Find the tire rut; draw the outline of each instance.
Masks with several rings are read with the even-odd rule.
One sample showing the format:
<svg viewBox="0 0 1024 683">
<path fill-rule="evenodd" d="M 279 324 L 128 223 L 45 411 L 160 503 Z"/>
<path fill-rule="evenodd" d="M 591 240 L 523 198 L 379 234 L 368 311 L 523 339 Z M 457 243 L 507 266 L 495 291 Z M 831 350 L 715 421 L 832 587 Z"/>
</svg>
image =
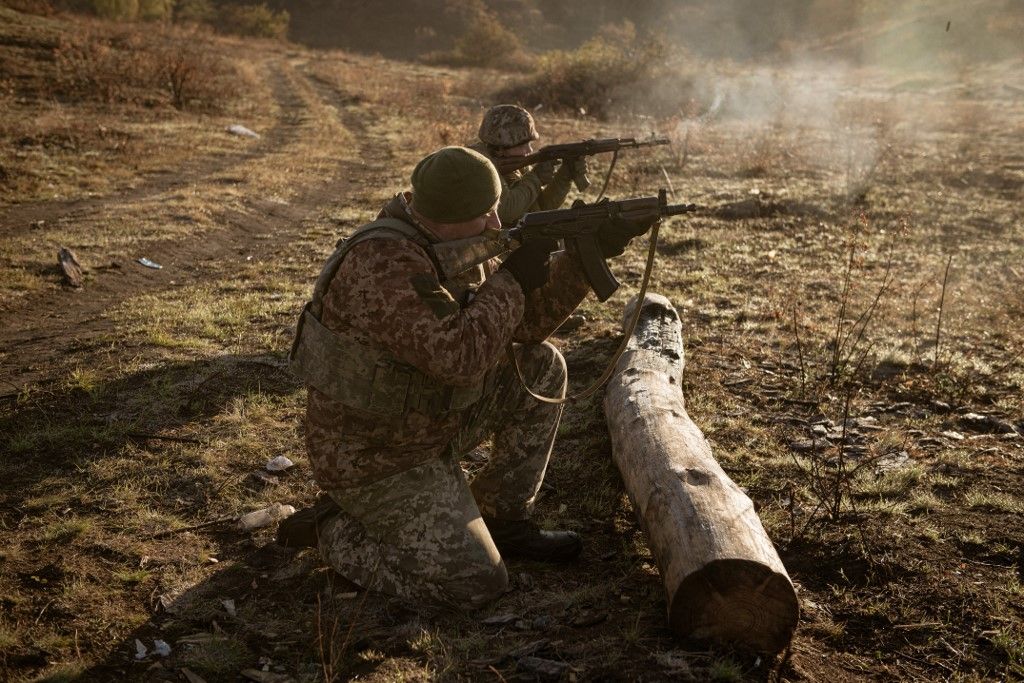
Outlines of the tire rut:
<svg viewBox="0 0 1024 683">
<path fill-rule="evenodd" d="M 209 279 L 216 271 L 216 264 L 235 258 L 241 249 L 259 258 L 272 258 L 293 243 L 305 218 L 315 215 L 318 209 L 352 193 L 352 177 L 370 170 L 361 160 L 388 157 L 387 147 L 369 143 L 365 133 L 367 118 L 336 108 L 342 125 L 351 130 L 358 141 L 355 155 L 339 160 L 330 178 L 295 197 L 288 205 L 256 198 L 245 199 L 245 210 L 221 210 L 214 215 L 219 228 L 198 238 L 176 239 L 147 244 L 150 253 L 160 253 L 163 270 L 146 269 L 125 253 L 117 256 L 118 268 L 94 269 L 85 290 L 51 290 L 26 300 L 17 310 L 4 312 L 5 322 L 0 333 L 0 348 L 11 349 L 0 370 L 0 398 L 12 399 L 26 386 L 54 379 L 53 359 L 96 347 L 96 339 L 116 331 L 109 312 L 128 298 L 190 285 Z M 300 86 L 290 81 L 279 65 L 273 78 L 297 121 L 309 103 L 301 97 Z M 293 123 L 293 132 L 280 131 L 280 136 L 299 135 L 298 125 Z M 181 180 L 181 184 L 196 182 L 194 177 Z M 291 72 L 308 82 L 305 74 Z M 321 100 L 325 94 L 312 87 Z"/>
<path fill-rule="evenodd" d="M 261 135 L 261 140 L 253 148 L 228 154 L 186 161 L 177 170 L 147 178 L 130 190 L 102 196 L 14 205 L 0 215 L 0 233 L 8 237 L 20 237 L 32 230 L 38 222 L 53 223 L 62 218 L 73 218 L 98 211 L 106 206 L 140 201 L 193 184 L 251 161 L 260 159 L 294 141 L 297 135 L 298 114 L 302 110 L 304 102 L 290 86 L 278 65 L 271 67 L 271 90 L 278 109 L 278 114 L 272 127 Z"/>
</svg>

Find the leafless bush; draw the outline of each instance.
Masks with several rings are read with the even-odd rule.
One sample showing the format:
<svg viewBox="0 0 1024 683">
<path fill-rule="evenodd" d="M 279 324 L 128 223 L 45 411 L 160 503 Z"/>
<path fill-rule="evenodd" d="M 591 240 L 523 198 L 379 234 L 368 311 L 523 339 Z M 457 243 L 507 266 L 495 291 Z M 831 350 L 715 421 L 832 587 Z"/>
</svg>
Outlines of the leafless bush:
<svg viewBox="0 0 1024 683">
<path fill-rule="evenodd" d="M 191 104 L 197 104 L 208 107 L 213 106 L 224 97 L 232 95 L 233 91 L 223 63 L 213 55 L 199 48 L 181 44 L 169 46 L 158 51 L 155 55 L 154 65 L 158 76 L 162 81 L 170 94 L 172 105 L 179 110 Z"/>
<path fill-rule="evenodd" d="M 465 32 L 456 39 L 451 49 L 429 53 L 423 56 L 423 60 L 429 63 L 462 66 L 482 67 L 517 71 L 531 69 L 534 59 L 525 51 L 522 43 L 516 34 L 503 25 L 496 15 L 481 4 L 475 4 L 465 12 L 468 16 L 464 17 L 463 22 L 466 26 Z"/>
<path fill-rule="evenodd" d="M 57 68 L 56 86 L 59 94 L 72 99 L 97 100 L 103 102 L 129 101 L 139 99 L 140 92 L 152 88 L 153 69 L 151 55 L 144 47 L 140 36 L 125 32 L 106 36 L 90 33 L 63 36 L 54 51 Z"/>
<path fill-rule="evenodd" d="M 92 33 L 63 37 L 54 52 L 57 65 L 56 94 L 71 99 L 156 105 L 164 102 L 179 109 L 191 106 L 214 107 L 233 96 L 229 68 L 219 57 L 191 40 L 193 36 L 183 35 L 153 37 L 136 30 L 125 30 L 107 35 Z"/>
<path fill-rule="evenodd" d="M 554 109 L 568 110 L 601 118 L 616 112 L 633 111 L 662 115 L 675 114 L 691 98 L 692 80 L 678 65 L 670 67 L 668 63 L 669 52 L 665 44 L 653 36 L 639 36 L 630 22 L 619 25 L 608 26 L 576 50 L 547 52 L 538 57 L 536 70 L 532 76 L 498 93 L 496 98 L 502 101 L 517 101 L 530 106 L 542 105 Z"/>
<path fill-rule="evenodd" d="M 856 274 L 857 266 L 856 245 L 850 247 L 840 305 L 836 318 L 836 327 L 834 336 L 830 346 L 829 381 L 834 384 L 848 374 L 855 374 L 862 366 L 873 346 L 865 334 L 878 313 L 880 303 L 891 287 L 893 280 L 892 275 L 894 243 L 890 247 L 882 280 L 872 300 L 851 324 L 847 325 L 848 317 L 851 313 L 851 287 L 853 280 L 862 276 Z"/>
<path fill-rule="evenodd" d="M 1 4 L 22 13 L 43 16 L 50 16 L 55 13 L 55 9 L 49 0 L 2 0 Z"/>
</svg>

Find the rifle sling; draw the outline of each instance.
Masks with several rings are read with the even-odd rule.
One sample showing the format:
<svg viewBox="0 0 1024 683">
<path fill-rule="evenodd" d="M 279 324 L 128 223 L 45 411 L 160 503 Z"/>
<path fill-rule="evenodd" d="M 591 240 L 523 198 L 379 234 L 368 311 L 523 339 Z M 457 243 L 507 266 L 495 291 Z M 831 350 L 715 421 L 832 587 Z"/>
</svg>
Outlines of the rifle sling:
<svg viewBox="0 0 1024 683">
<path fill-rule="evenodd" d="M 536 400 L 544 403 L 557 405 L 561 407 L 565 404 L 580 401 L 594 395 L 612 376 L 619 360 L 627 348 L 637 325 L 643 308 L 642 304 L 644 300 L 652 273 L 657 249 L 660 220 L 652 226 L 645 269 L 637 299 L 637 304 L 622 341 L 600 377 L 592 385 L 582 392 L 577 394 L 568 394 L 564 397 L 558 398 L 547 397 L 536 393 L 529 387 L 516 358 L 511 341 L 506 348 L 506 352 L 514 368 L 521 384 L 528 394 Z"/>
</svg>

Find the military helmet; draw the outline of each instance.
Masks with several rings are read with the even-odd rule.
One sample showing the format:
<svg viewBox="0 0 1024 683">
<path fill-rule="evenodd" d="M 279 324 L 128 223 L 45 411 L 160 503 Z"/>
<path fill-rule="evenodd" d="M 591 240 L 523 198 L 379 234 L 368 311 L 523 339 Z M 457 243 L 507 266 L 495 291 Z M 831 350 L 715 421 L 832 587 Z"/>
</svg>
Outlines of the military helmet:
<svg viewBox="0 0 1024 683">
<path fill-rule="evenodd" d="M 519 106 L 506 104 L 492 107 L 485 113 L 479 129 L 479 140 L 492 147 L 499 148 L 507 148 L 514 147 L 539 138 L 532 116 L 527 110 Z"/>
</svg>

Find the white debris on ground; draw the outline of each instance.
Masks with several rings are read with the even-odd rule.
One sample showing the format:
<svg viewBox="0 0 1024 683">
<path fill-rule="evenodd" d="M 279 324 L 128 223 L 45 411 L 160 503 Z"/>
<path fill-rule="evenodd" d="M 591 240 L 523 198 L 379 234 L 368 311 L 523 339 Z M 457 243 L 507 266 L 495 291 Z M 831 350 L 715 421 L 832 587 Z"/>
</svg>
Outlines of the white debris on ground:
<svg viewBox="0 0 1024 683">
<path fill-rule="evenodd" d="M 238 521 L 239 527 L 245 531 L 254 530 L 268 526 L 273 523 L 278 522 L 294 514 L 296 510 L 293 506 L 276 503 L 265 508 L 251 512 L 241 516 Z"/>
<path fill-rule="evenodd" d="M 285 456 L 281 455 L 270 460 L 266 465 L 266 469 L 271 472 L 279 472 L 284 471 L 294 466 L 294 462 Z"/>
<path fill-rule="evenodd" d="M 239 124 L 233 124 L 228 126 L 227 130 L 230 134 L 257 139 L 261 136 L 248 128 Z"/>
</svg>

